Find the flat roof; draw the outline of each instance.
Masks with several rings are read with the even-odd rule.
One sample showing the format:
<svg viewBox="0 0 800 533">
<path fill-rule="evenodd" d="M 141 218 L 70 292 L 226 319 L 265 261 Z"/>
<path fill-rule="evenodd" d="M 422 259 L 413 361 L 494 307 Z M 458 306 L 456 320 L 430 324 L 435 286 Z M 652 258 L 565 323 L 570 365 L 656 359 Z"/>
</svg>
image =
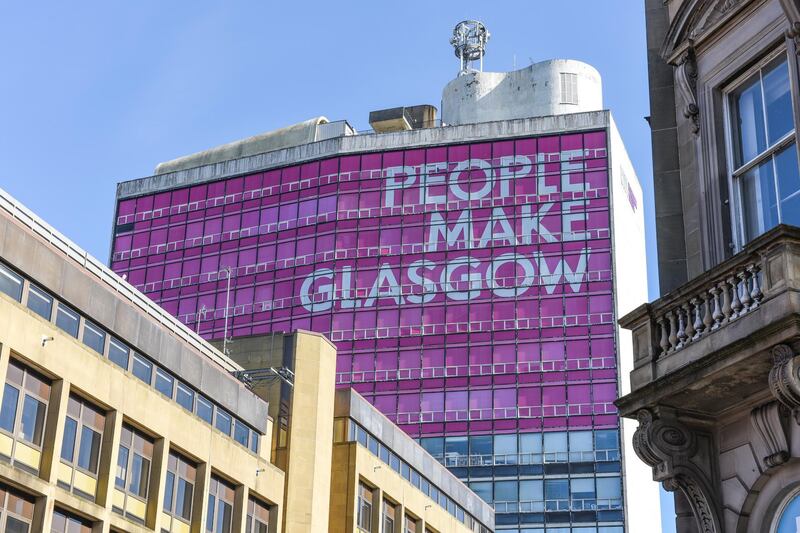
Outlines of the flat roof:
<svg viewBox="0 0 800 533">
<path fill-rule="evenodd" d="M 124 199 L 267 170 L 284 166 L 336 156 L 468 142 L 472 142 L 582 131 L 609 127 L 611 123 L 610 112 L 606 110 L 453 126 L 445 126 L 389 133 L 374 133 L 342 136 L 209 164 L 175 170 L 137 179 L 120 182 L 117 186 L 117 199 Z"/>
</svg>

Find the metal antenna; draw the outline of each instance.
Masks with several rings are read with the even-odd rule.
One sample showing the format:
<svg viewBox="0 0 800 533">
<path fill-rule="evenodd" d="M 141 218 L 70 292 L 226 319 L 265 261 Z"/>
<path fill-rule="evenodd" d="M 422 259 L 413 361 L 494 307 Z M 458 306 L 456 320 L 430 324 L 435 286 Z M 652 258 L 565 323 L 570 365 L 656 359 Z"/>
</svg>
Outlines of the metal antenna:
<svg viewBox="0 0 800 533">
<path fill-rule="evenodd" d="M 232 270 L 230 266 L 227 266 L 224 270 L 227 274 L 227 281 L 226 300 L 224 316 L 224 325 L 223 348 L 223 353 L 228 356 L 227 345 L 229 341 L 228 336 L 228 324 L 229 306 L 229 302 L 231 286 L 231 278 Z"/>
<path fill-rule="evenodd" d="M 470 67 L 470 62 L 479 61 L 479 71 L 483 72 L 483 57 L 485 53 L 486 44 L 490 38 L 490 34 L 482 22 L 475 20 L 465 20 L 458 23 L 454 28 L 450 43 L 454 48 L 455 54 L 459 59 L 460 63 L 460 69 L 459 76 L 475 69 Z"/>
</svg>

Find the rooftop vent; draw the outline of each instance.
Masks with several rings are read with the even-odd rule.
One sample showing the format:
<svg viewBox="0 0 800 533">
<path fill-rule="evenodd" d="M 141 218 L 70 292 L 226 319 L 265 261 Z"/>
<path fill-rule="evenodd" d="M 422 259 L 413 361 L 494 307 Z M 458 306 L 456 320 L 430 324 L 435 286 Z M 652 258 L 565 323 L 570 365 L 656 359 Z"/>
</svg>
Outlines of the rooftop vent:
<svg viewBox="0 0 800 533">
<path fill-rule="evenodd" d="M 380 133 L 384 133 L 427 128 L 436 126 L 436 108 L 431 105 L 416 105 L 418 106 L 400 107 L 374 111 L 369 113 L 369 122 L 374 131 Z"/>
</svg>

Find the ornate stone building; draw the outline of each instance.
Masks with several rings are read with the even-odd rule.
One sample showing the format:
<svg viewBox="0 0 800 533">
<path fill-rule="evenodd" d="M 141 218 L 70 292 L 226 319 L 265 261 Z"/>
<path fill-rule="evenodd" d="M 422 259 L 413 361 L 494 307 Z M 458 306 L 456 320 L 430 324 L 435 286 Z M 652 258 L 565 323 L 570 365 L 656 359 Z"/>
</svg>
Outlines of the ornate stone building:
<svg viewBox="0 0 800 533">
<path fill-rule="evenodd" d="M 646 0 L 654 172 L 661 298 L 621 318 L 622 327 L 632 331 L 635 362 L 630 378 L 631 392 L 616 401 L 622 415 L 639 421 L 632 443 L 641 460 L 652 466 L 654 478 L 675 494 L 678 532 L 800 532 L 800 293 L 800 229 L 800 175 L 796 135 L 800 110 L 798 87 L 798 49 L 800 45 L 800 0 Z"/>
</svg>

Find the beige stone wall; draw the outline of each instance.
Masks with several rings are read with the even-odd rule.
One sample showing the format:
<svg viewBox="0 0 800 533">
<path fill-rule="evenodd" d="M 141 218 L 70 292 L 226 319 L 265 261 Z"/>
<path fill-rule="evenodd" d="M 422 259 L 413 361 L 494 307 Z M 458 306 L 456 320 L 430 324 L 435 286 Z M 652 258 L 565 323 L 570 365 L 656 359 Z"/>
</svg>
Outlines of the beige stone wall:
<svg viewBox="0 0 800 533">
<path fill-rule="evenodd" d="M 245 526 L 242 507 L 251 493 L 271 504 L 282 505 L 285 475 L 268 461 L 270 447 L 269 436 L 262 438 L 260 455 L 255 454 L 124 371 L 16 302 L 0 293 L 0 380 L 4 381 L 10 357 L 15 358 L 45 374 L 53 380 L 40 467 L 38 477 L 6 463 L 0 463 L 0 481 L 21 487 L 37 497 L 37 521 L 33 531 L 49 531 L 54 504 L 77 512 L 97 522 L 96 531 L 107 532 L 111 526 L 120 531 L 158 531 L 164 526 L 161 508 L 164 491 L 166 457 L 171 447 L 199 464 L 198 479 L 195 486 L 195 503 L 191 532 L 205 531 L 206 491 L 212 472 L 237 486 L 237 507 L 234 513 L 234 531 L 241 532 Z M 71 391 L 106 410 L 106 422 L 95 501 L 91 502 L 56 485 L 67 400 Z M 122 420 L 148 433 L 156 442 L 151 475 L 153 480 L 147 504 L 145 528 L 112 512 L 113 486 Z M 274 532 L 281 531 L 280 513 L 274 513 Z M 54 338 L 42 346 L 42 336 Z"/>
<path fill-rule="evenodd" d="M 331 523 L 329 533 L 342 533 L 361 532 L 356 526 L 358 484 L 361 482 L 373 489 L 373 533 L 382 533 L 381 501 L 385 498 L 397 506 L 396 531 L 401 531 L 400 526 L 402 517 L 407 514 L 417 520 L 417 532 L 427 531 L 438 533 L 471 533 L 470 529 L 406 480 L 377 457 L 355 442 L 334 444 L 333 457 L 333 473 L 330 505 Z"/>
</svg>

